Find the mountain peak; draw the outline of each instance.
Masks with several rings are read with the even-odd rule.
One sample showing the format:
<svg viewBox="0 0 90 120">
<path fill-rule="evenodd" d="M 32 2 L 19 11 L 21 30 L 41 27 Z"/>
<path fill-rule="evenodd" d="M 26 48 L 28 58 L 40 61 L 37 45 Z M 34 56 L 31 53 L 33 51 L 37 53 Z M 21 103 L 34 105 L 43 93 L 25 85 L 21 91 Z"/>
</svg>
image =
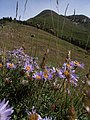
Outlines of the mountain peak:
<svg viewBox="0 0 90 120">
<path fill-rule="evenodd" d="M 59 14 L 52 10 L 47 9 L 45 10 L 44 10 L 34 17 L 44 16 L 53 15 L 59 15 Z"/>
</svg>

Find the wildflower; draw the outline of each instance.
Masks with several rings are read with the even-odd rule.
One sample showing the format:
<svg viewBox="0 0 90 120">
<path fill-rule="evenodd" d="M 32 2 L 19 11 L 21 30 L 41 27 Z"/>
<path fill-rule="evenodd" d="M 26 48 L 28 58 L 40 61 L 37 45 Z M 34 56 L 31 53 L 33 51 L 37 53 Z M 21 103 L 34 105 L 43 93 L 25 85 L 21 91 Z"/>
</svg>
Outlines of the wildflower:
<svg viewBox="0 0 90 120">
<path fill-rule="evenodd" d="M 70 82 L 76 86 L 77 86 L 78 78 L 78 76 L 77 75 L 72 73 L 71 75 Z"/>
<path fill-rule="evenodd" d="M 72 67 L 77 67 L 84 68 L 84 64 L 83 63 L 79 63 L 76 59 L 75 61 L 71 61 L 70 64 Z"/>
<path fill-rule="evenodd" d="M 63 74 L 63 70 L 59 69 L 57 69 L 57 76 L 60 78 L 65 78 L 65 75 Z"/>
<path fill-rule="evenodd" d="M 70 73 L 67 69 L 66 71 L 65 69 L 64 74 L 66 77 L 70 75 Z"/>
<path fill-rule="evenodd" d="M 56 71 L 55 67 L 46 67 L 45 65 L 45 68 L 43 72 L 43 79 L 48 80 L 50 80 L 54 78 L 55 76 L 56 78 Z"/>
<path fill-rule="evenodd" d="M 43 72 L 41 70 L 40 72 L 34 73 L 32 77 L 33 78 L 37 79 L 38 80 L 42 79 Z"/>
<path fill-rule="evenodd" d="M 60 78 L 66 79 L 67 81 L 75 85 L 76 86 L 78 81 L 78 77 L 75 73 L 75 71 L 72 64 L 70 63 L 64 63 L 62 69 L 57 69 L 57 76 Z"/>
<path fill-rule="evenodd" d="M 6 65 L 8 69 L 13 69 L 17 67 L 12 63 L 7 63 Z"/>
<path fill-rule="evenodd" d="M 33 70 L 33 69 L 32 65 L 29 64 L 25 64 L 24 69 L 25 70 L 29 72 L 32 72 Z"/>
<path fill-rule="evenodd" d="M 52 79 L 53 77 L 52 71 L 49 69 L 45 69 L 43 72 L 43 79 L 48 80 Z"/>
<path fill-rule="evenodd" d="M 48 76 L 48 71 L 46 69 L 43 73 L 44 78 L 46 78 L 47 80 Z"/>
<path fill-rule="evenodd" d="M 13 108 L 11 106 L 10 108 L 8 104 L 9 102 L 8 100 L 5 104 L 5 99 L 1 102 L 0 100 L 0 120 L 10 120 L 11 117 L 10 116 L 13 112 Z"/>
<path fill-rule="evenodd" d="M 71 67 L 70 64 L 66 64 L 66 65 L 69 69 Z"/>
</svg>

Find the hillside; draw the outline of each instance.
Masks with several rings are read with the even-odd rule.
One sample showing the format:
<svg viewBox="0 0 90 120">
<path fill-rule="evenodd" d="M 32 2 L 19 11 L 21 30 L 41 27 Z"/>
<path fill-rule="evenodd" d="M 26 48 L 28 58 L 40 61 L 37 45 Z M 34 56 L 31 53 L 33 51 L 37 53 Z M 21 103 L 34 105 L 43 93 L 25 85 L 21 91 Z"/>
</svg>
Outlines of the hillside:
<svg viewBox="0 0 90 120">
<path fill-rule="evenodd" d="M 16 23 L 18 22 L 8 22 L 4 25 L 3 29 L 0 25 L 0 48 L 4 48 L 6 50 L 11 50 L 15 48 L 20 48 L 18 47 L 24 46 L 25 48 L 25 52 L 29 54 L 30 56 L 34 56 L 39 58 L 40 62 L 41 62 L 43 56 L 47 48 L 48 50 L 49 48 L 49 52 L 47 60 L 47 64 L 57 66 L 61 66 L 62 64 L 65 60 L 65 58 L 68 52 L 68 50 L 71 50 L 72 56 L 71 56 L 73 60 L 77 60 L 84 63 L 85 65 L 85 70 L 81 71 L 84 72 L 86 74 L 88 70 L 90 67 L 90 55 L 84 50 L 67 42 L 60 39 L 48 33 L 34 27 L 24 25 Z"/>
<path fill-rule="evenodd" d="M 69 42 L 81 47 L 85 49 L 90 49 L 90 44 L 89 31 L 89 27 L 86 27 L 89 25 L 84 24 L 86 25 L 81 24 L 77 24 L 77 22 L 73 21 L 72 22 L 73 17 L 74 16 L 70 17 L 71 16 L 65 17 L 61 15 L 59 15 L 53 11 L 49 10 L 44 10 L 46 11 L 43 11 L 39 14 L 33 18 L 27 20 L 27 23 L 31 25 L 36 26 L 38 25 L 39 27 L 40 28 L 53 34 Z M 83 17 L 80 17 L 80 21 L 81 19 Z"/>
<path fill-rule="evenodd" d="M 67 18 L 74 22 L 75 22 L 80 25 L 82 25 L 88 29 L 90 29 L 90 18 L 86 17 L 88 16 L 82 15 L 70 15 L 72 16 L 67 16 Z"/>
</svg>

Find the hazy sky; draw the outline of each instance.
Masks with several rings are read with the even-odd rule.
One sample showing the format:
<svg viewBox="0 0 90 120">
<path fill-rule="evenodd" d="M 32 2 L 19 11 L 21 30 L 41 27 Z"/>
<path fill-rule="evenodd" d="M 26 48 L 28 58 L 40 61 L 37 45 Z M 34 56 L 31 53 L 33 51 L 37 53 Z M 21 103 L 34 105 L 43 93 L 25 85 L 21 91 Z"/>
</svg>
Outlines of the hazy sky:
<svg viewBox="0 0 90 120">
<path fill-rule="evenodd" d="M 26 0 L 4 0 L 0 0 L 0 18 L 5 17 L 10 17 L 10 16 L 14 18 L 16 14 L 16 7 L 17 1 L 18 1 L 18 19 L 20 15 L 22 20 L 27 19 L 33 17 L 39 13 L 43 10 L 47 9 L 51 9 L 57 12 L 58 12 L 57 7 L 57 2 L 56 2 L 57 0 L 28 0 L 27 1 L 26 10 L 24 14 L 24 8 L 25 2 Z M 74 9 L 76 10 L 76 14 L 83 14 L 89 17 L 90 17 L 90 0 L 59 0 L 58 1 L 59 5 L 58 3 L 59 14 L 64 14 L 65 9 L 68 3 L 69 3 L 69 6 L 67 11 L 67 15 L 69 15 L 73 14 Z"/>
</svg>

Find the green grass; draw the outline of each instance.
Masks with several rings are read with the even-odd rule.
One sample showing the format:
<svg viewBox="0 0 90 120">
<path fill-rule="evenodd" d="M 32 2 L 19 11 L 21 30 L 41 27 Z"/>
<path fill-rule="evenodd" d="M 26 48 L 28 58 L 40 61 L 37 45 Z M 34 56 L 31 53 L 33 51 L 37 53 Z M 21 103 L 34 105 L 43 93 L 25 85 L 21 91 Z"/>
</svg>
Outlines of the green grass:
<svg viewBox="0 0 90 120">
<path fill-rule="evenodd" d="M 68 52 L 68 50 L 71 50 L 72 59 L 75 60 L 75 59 L 81 61 L 79 62 L 83 62 L 85 65 L 85 70 L 83 70 L 85 75 L 90 67 L 90 55 L 88 55 L 86 51 L 65 41 L 62 40 L 48 33 L 34 27 L 22 25 L 14 22 L 7 22 L 3 29 L 0 26 L 0 47 L 2 48 L 4 47 L 5 49 L 12 50 L 14 48 L 18 48 L 22 46 L 26 47 L 25 48 L 25 52 L 29 54 L 30 56 L 34 56 L 39 58 L 41 63 L 41 61 L 43 56 L 47 48 L 48 50 L 49 48 L 49 52 L 48 56 L 46 65 L 47 64 L 57 66 L 61 66 L 64 61 L 66 56 Z M 36 35 L 34 36 L 36 37 L 31 37 L 32 34 Z"/>
</svg>

